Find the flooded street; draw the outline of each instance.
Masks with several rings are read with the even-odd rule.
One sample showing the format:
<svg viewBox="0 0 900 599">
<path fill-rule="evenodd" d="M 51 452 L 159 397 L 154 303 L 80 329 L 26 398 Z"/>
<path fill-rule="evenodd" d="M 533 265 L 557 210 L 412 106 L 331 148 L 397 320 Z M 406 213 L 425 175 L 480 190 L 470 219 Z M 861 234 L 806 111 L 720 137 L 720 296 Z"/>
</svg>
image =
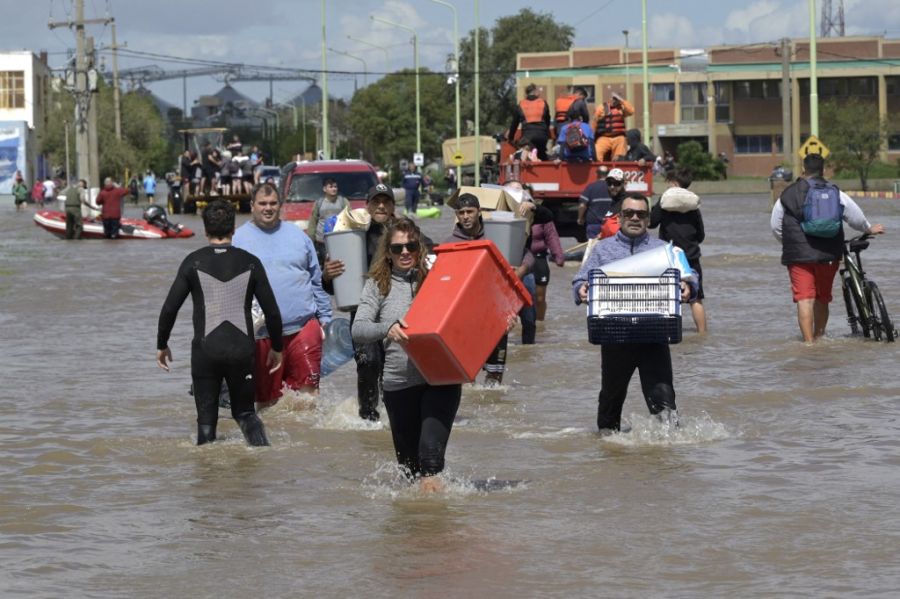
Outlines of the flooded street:
<svg viewBox="0 0 900 599">
<path fill-rule="evenodd" d="M 262 414 L 273 447 L 249 449 L 227 411 L 220 411 L 219 443 L 194 447 L 195 409 L 190 395 L 190 301 L 183 307 L 172 336 L 173 372 L 163 373 L 154 362 L 159 310 L 183 256 L 206 243 L 198 216 L 172 216 L 199 234 L 187 240 L 63 242 L 31 224 L 32 210 L 16 214 L 10 200 L 0 208 L 0 307 L 3 377 L 0 393 L 0 585 L 4 597 L 350 596 L 501 597 L 891 596 L 900 586 L 900 386 L 896 378 L 899 346 L 849 337 L 838 284 L 826 341 L 810 347 L 802 344 L 779 246 L 769 231 L 768 196 L 702 198 L 707 238 L 702 247 L 710 335 L 699 339 L 687 314 L 683 342 L 671 348 L 682 427 L 674 432 L 649 419 L 635 375 L 624 410 L 633 432 L 600 438 L 595 427 L 600 350 L 587 342 L 584 308 L 573 306 L 569 283 L 578 266 L 552 267 L 548 315 L 533 346 L 520 346 L 520 329 L 511 334 L 505 385 L 497 391 L 466 385 L 447 454 L 447 492 L 425 498 L 400 482 L 385 413 L 381 424 L 366 424 L 357 417 L 353 362 L 323 380 L 320 398 L 289 397 Z M 900 321 L 900 203 L 882 200 L 859 200 L 869 219 L 888 228 L 862 256 L 867 272 L 878 282 L 892 315 Z M 438 241 L 450 232 L 453 216 L 446 208 L 442 218 L 422 221 L 425 232 Z M 523 481 L 509 488 L 484 489 L 484 480 Z"/>
</svg>

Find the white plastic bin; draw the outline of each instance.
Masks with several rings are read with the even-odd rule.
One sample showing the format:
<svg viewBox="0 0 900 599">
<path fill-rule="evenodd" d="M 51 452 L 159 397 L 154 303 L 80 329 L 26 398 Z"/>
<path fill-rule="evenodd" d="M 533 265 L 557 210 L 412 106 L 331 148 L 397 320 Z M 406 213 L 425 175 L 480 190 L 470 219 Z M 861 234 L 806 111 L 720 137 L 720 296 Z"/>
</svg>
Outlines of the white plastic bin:
<svg viewBox="0 0 900 599">
<path fill-rule="evenodd" d="M 325 242 L 327 254 L 331 260 L 340 260 L 344 262 L 345 270 L 342 274 L 332 280 L 335 300 L 339 310 L 348 311 L 358 306 L 367 271 L 366 248 L 366 231 L 361 229 L 332 232 L 325 234 Z"/>
<path fill-rule="evenodd" d="M 527 236 L 526 225 L 526 220 L 521 218 L 513 218 L 509 219 L 493 217 L 484 221 L 485 238 L 494 243 L 512 267 L 517 267 L 521 265 Z"/>
</svg>

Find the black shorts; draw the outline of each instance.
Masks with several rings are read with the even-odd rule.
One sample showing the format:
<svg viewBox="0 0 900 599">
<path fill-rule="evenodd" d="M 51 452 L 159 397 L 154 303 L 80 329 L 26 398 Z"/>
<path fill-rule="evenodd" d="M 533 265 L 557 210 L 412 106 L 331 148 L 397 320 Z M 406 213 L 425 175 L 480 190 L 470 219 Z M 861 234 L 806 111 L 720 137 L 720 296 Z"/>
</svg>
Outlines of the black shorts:
<svg viewBox="0 0 900 599">
<path fill-rule="evenodd" d="M 550 268 L 546 252 L 539 252 L 534 255 L 535 260 L 533 268 L 533 272 L 535 279 L 536 285 L 543 286 L 548 285 L 550 276 Z"/>
<path fill-rule="evenodd" d="M 700 300 L 704 299 L 703 277 L 702 270 L 700 263 L 699 259 L 694 259 L 688 260 L 689 265 L 697 272 L 698 276 L 698 294 L 696 299 Z"/>
</svg>

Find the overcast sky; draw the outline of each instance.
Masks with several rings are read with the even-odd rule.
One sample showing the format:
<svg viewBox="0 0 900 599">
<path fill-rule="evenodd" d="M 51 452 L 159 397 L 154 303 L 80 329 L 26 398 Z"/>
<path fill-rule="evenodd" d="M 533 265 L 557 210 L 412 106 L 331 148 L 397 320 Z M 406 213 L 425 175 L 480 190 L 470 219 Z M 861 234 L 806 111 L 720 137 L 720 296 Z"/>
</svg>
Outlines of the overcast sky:
<svg viewBox="0 0 900 599">
<path fill-rule="evenodd" d="M 115 16 L 118 42 L 135 51 L 185 58 L 321 70 L 321 0 L 85 0 L 86 18 Z M 371 21 L 370 14 L 412 27 L 419 35 L 421 66 L 441 71 L 453 49 L 452 10 L 431 0 L 325 0 L 327 46 L 365 60 L 369 84 L 385 72 L 414 66 L 410 32 Z M 650 47 L 696 48 L 724 44 L 739 44 L 774 41 L 782 37 L 807 37 L 809 29 L 808 0 L 648 0 L 648 36 Z M 641 3 L 637 0 L 580 0 L 564 2 L 557 0 L 480 0 L 480 25 L 489 29 L 500 16 L 513 15 L 526 6 L 575 27 L 575 47 L 623 45 L 623 30 L 629 30 L 629 47 L 641 46 Z M 0 0 L 7 18 L 0 22 L 0 50 L 48 50 L 52 68 L 64 64 L 67 49 L 74 48 L 74 33 L 66 28 L 49 30 L 48 20 L 62 21 L 73 18 L 73 0 Z M 900 12 L 897 0 L 844 0 L 847 35 L 881 35 L 900 39 Z M 155 64 L 170 71 L 200 67 L 156 58 L 121 57 L 119 69 Z M 199 95 L 216 92 L 224 83 L 209 76 L 187 79 L 188 105 Z M 148 85 L 154 93 L 180 108 L 182 101 L 181 79 Z M 474 0 L 448 0 L 457 7 L 461 37 L 475 27 Z M 363 72 L 362 61 L 328 51 L 328 70 Z M 275 102 L 284 101 L 303 91 L 308 84 L 302 81 L 274 82 Z M 330 75 L 329 93 L 348 98 L 354 91 L 353 75 Z M 234 83 L 234 87 L 258 101 L 268 96 L 269 83 Z M 92 24 L 88 29 L 100 45 L 111 43 L 111 28 Z M 348 36 L 388 48 L 387 61 L 384 51 L 348 38 Z M 363 74 L 356 76 L 356 85 L 364 85 Z M 836 12 L 841 0 L 831 0 Z"/>
</svg>

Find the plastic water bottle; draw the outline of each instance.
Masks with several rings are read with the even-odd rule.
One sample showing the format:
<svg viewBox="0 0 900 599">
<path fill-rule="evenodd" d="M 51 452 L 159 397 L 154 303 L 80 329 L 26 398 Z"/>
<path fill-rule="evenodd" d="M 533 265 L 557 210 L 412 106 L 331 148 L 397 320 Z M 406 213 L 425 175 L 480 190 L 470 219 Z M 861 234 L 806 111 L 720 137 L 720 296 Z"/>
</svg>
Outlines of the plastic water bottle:
<svg viewBox="0 0 900 599">
<path fill-rule="evenodd" d="M 353 358 L 354 352 L 351 336 L 350 321 L 345 318 L 335 318 L 325 326 L 325 338 L 322 349 L 322 357 L 320 375 L 325 377 Z"/>
</svg>

